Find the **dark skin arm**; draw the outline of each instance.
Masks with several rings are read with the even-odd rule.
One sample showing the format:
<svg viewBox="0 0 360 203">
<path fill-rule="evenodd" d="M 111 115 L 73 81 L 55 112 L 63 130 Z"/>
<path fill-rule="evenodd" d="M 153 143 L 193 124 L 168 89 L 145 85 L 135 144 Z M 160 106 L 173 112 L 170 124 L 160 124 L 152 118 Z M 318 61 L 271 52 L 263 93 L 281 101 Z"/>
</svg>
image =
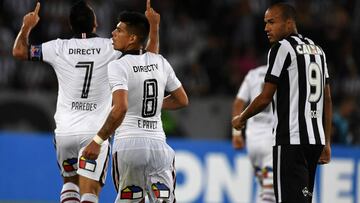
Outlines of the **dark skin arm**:
<svg viewBox="0 0 360 203">
<path fill-rule="evenodd" d="M 164 98 L 163 102 L 162 109 L 169 110 L 173 110 L 181 108 L 187 106 L 189 102 L 188 99 L 187 95 L 183 87 L 182 86 L 171 92 L 170 93 L 169 95 Z"/>
<path fill-rule="evenodd" d="M 150 0 L 147 0 L 145 15 L 148 20 L 150 25 L 149 38 L 147 43 L 146 50 L 153 53 L 159 53 L 159 32 L 160 16 L 151 6 Z"/>
<path fill-rule="evenodd" d="M 38 15 L 40 8 L 40 3 L 38 2 L 34 10 L 35 11 L 30 12 L 23 17 L 23 23 L 21 28 L 15 40 L 13 47 L 12 53 L 15 58 L 22 60 L 26 60 L 28 59 L 29 35 L 31 31 L 37 24 L 39 20 L 40 19 Z"/>
<path fill-rule="evenodd" d="M 232 140 L 232 144 L 234 149 L 241 149 L 245 147 L 245 144 L 244 139 L 242 135 L 241 130 L 236 132 L 235 133 L 233 129 Z M 246 106 L 246 102 L 241 99 L 237 98 L 236 97 L 233 103 L 232 110 L 232 118 L 233 118 L 237 116 L 244 110 Z M 240 133 L 241 134 L 236 134 L 236 133 Z"/>
<path fill-rule="evenodd" d="M 107 140 L 115 131 L 121 124 L 124 118 L 127 111 L 128 105 L 128 91 L 124 90 L 116 90 L 113 94 L 113 105 L 110 113 L 107 118 L 105 122 L 99 131 L 97 135 L 103 139 L 103 140 Z M 93 139 L 84 150 L 82 154 L 86 159 L 95 160 L 98 156 L 100 152 L 101 145 L 97 144 Z"/>
<path fill-rule="evenodd" d="M 235 129 L 239 130 L 243 128 L 245 124 L 246 120 L 260 112 L 268 106 L 272 100 L 273 96 L 276 91 L 277 87 L 275 84 L 266 82 L 264 85 L 263 91 L 253 100 L 250 104 L 241 114 L 234 117 L 232 121 L 232 125 Z"/>
<path fill-rule="evenodd" d="M 319 159 L 319 164 L 326 164 L 330 162 L 331 156 L 331 149 L 330 145 L 331 141 L 332 118 L 332 102 L 331 95 L 330 86 L 328 83 L 325 87 L 324 94 L 325 95 L 324 100 L 324 109 L 325 117 L 324 121 L 325 139 L 325 146 L 321 155 Z"/>
</svg>

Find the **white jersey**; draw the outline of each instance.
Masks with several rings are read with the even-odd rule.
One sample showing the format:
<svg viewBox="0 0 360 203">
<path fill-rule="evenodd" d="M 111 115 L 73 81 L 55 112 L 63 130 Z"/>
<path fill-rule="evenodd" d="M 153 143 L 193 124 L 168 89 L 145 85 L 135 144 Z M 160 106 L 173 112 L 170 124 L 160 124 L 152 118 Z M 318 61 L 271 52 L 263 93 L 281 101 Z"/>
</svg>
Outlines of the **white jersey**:
<svg viewBox="0 0 360 203">
<path fill-rule="evenodd" d="M 109 62 L 116 59 L 121 56 L 121 52 L 115 51 L 113 48 L 111 39 L 96 37 L 83 39 L 74 38 L 67 40 L 63 40 L 59 39 L 50 41 L 42 44 L 41 49 L 43 61 L 49 63 L 55 70 L 58 80 L 58 92 L 57 107 L 55 115 L 56 128 L 55 133 L 59 135 L 90 134 L 95 134 L 102 126 L 111 108 L 111 92 L 108 84 L 107 67 Z"/>
<path fill-rule="evenodd" d="M 256 115 L 248 119 L 246 127 L 247 143 L 252 141 L 257 142 L 260 140 L 266 139 L 271 140 L 271 144 L 273 138 L 272 134 L 273 124 L 273 114 L 271 110 L 271 104 L 263 110 L 263 111 Z M 267 68 L 266 66 L 260 66 L 260 67 L 250 70 L 246 76 L 237 94 L 237 98 L 249 103 L 255 99 L 262 91 L 264 84 L 264 79 L 266 74 Z"/>
<path fill-rule="evenodd" d="M 122 123 L 116 131 L 115 134 L 115 140 L 121 137 L 148 137 L 165 139 L 165 134 L 163 130 L 161 118 L 161 110 L 165 91 L 171 92 L 182 86 L 181 83 L 176 76 L 171 66 L 165 58 L 160 55 L 147 52 L 147 53 L 139 55 L 133 54 L 126 54 L 119 59 L 111 62 L 108 67 L 108 71 L 110 86 L 113 92 L 120 89 L 128 91 L 128 110 Z"/>
</svg>

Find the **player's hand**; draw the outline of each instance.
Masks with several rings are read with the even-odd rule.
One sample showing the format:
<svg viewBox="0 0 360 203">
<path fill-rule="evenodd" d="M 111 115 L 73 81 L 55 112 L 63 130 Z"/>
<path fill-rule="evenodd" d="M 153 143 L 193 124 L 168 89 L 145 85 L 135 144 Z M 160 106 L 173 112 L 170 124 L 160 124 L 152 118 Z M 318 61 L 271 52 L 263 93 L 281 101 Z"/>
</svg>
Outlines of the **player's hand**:
<svg viewBox="0 0 360 203">
<path fill-rule="evenodd" d="M 92 140 L 85 148 L 83 152 L 82 151 L 82 156 L 86 158 L 87 159 L 92 160 L 96 160 L 98 157 L 100 153 L 101 145 L 97 144 L 96 142 Z"/>
<path fill-rule="evenodd" d="M 24 16 L 23 21 L 23 27 L 30 29 L 31 29 L 36 26 L 39 20 L 40 19 L 38 14 L 40 9 L 40 2 L 37 2 L 36 6 L 34 10 L 35 11 L 30 12 Z"/>
<path fill-rule="evenodd" d="M 325 145 L 325 147 L 324 147 L 318 162 L 318 164 L 328 164 L 330 162 L 331 158 L 331 149 L 330 145 Z"/>
<path fill-rule="evenodd" d="M 239 115 L 235 116 L 232 120 L 232 127 L 236 129 L 237 130 L 241 130 L 243 127 L 244 129 L 244 127 L 246 120 L 242 120 L 241 115 Z"/>
<path fill-rule="evenodd" d="M 159 26 L 160 22 L 160 14 L 155 11 L 151 6 L 151 4 L 150 0 L 147 0 L 146 7 L 145 15 L 148 20 L 150 25 L 155 25 Z"/>
<path fill-rule="evenodd" d="M 240 137 L 239 135 L 232 136 L 232 145 L 234 149 L 243 149 L 245 146 L 245 144 L 243 136 L 240 133 Z"/>
</svg>

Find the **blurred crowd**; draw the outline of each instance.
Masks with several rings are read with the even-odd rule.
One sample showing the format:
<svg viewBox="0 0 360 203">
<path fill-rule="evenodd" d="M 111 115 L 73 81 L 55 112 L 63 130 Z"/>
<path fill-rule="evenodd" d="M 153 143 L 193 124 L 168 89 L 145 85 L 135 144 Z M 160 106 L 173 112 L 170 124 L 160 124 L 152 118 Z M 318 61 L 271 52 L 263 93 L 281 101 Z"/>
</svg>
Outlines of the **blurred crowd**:
<svg viewBox="0 0 360 203">
<path fill-rule="evenodd" d="M 266 63 L 267 52 L 270 47 L 264 29 L 263 17 L 266 9 L 271 4 L 280 1 L 262 0 L 211 0 L 205 1 L 183 0 L 152 0 L 153 7 L 161 14 L 160 37 L 160 52 L 170 61 L 190 96 L 195 97 L 224 96 L 234 97 L 244 77 L 249 70 L 255 67 Z M 360 144 L 360 125 L 356 124 L 360 117 L 359 99 L 360 91 L 360 37 L 360 7 L 360 1 L 352 0 L 293 0 L 288 2 L 296 7 L 298 14 L 298 32 L 312 39 L 322 47 L 327 55 L 327 61 L 330 74 L 334 107 L 334 141 L 343 144 Z M 13 42 L 21 25 L 23 15 L 35 8 L 35 0 L 0 0 L 0 91 L 57 92 L 56 76 L 51 68 L 46 64 L 16 61 L 11 55 Z M 76 0 L 40 0 L 41 4 L 40 15 L 40 22 L 30 35 L 30 43 L 37 44 L 57 38 L 71 38 L 72 34 L 68 24 L 68 16 L 70 7 Z M 116 24 L 118 14 L 123 10 L 145 11 L 145 0 L 89 0 L 90 4 L 94 7 L 99 25 L 97 32 L 101 37 L 111 37 L 111 32 Z"/>
</svg>

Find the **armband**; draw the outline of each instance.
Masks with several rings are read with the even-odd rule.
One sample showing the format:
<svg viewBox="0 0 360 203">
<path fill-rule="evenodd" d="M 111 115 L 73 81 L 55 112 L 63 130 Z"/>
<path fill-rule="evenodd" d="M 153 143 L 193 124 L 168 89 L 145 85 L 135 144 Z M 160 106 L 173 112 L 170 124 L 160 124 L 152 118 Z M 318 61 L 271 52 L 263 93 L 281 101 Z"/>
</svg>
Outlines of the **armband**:
<svg viewBox="0 0 360 203">
<path fill-rule="evenodd" d="M 28 52 L 29 54 L 28 59 L 32 61 L 42 61 L 42 45 L 30 45 L 29 48 L 29 52 Z"/>
<path fill-rule="evenodd" d="M 100 145 L 102 145 L 102 144 L 104 141 L 100 136 L 96 135 L 93 139 L 93 141 Z"/>
<path fill-rule="evenodd" d="M 232 135 L 235 136 L 240 136 L 241 134 L 241 130 L 238 130 L 234 128 L 232 128 Z"/>
</svg>

